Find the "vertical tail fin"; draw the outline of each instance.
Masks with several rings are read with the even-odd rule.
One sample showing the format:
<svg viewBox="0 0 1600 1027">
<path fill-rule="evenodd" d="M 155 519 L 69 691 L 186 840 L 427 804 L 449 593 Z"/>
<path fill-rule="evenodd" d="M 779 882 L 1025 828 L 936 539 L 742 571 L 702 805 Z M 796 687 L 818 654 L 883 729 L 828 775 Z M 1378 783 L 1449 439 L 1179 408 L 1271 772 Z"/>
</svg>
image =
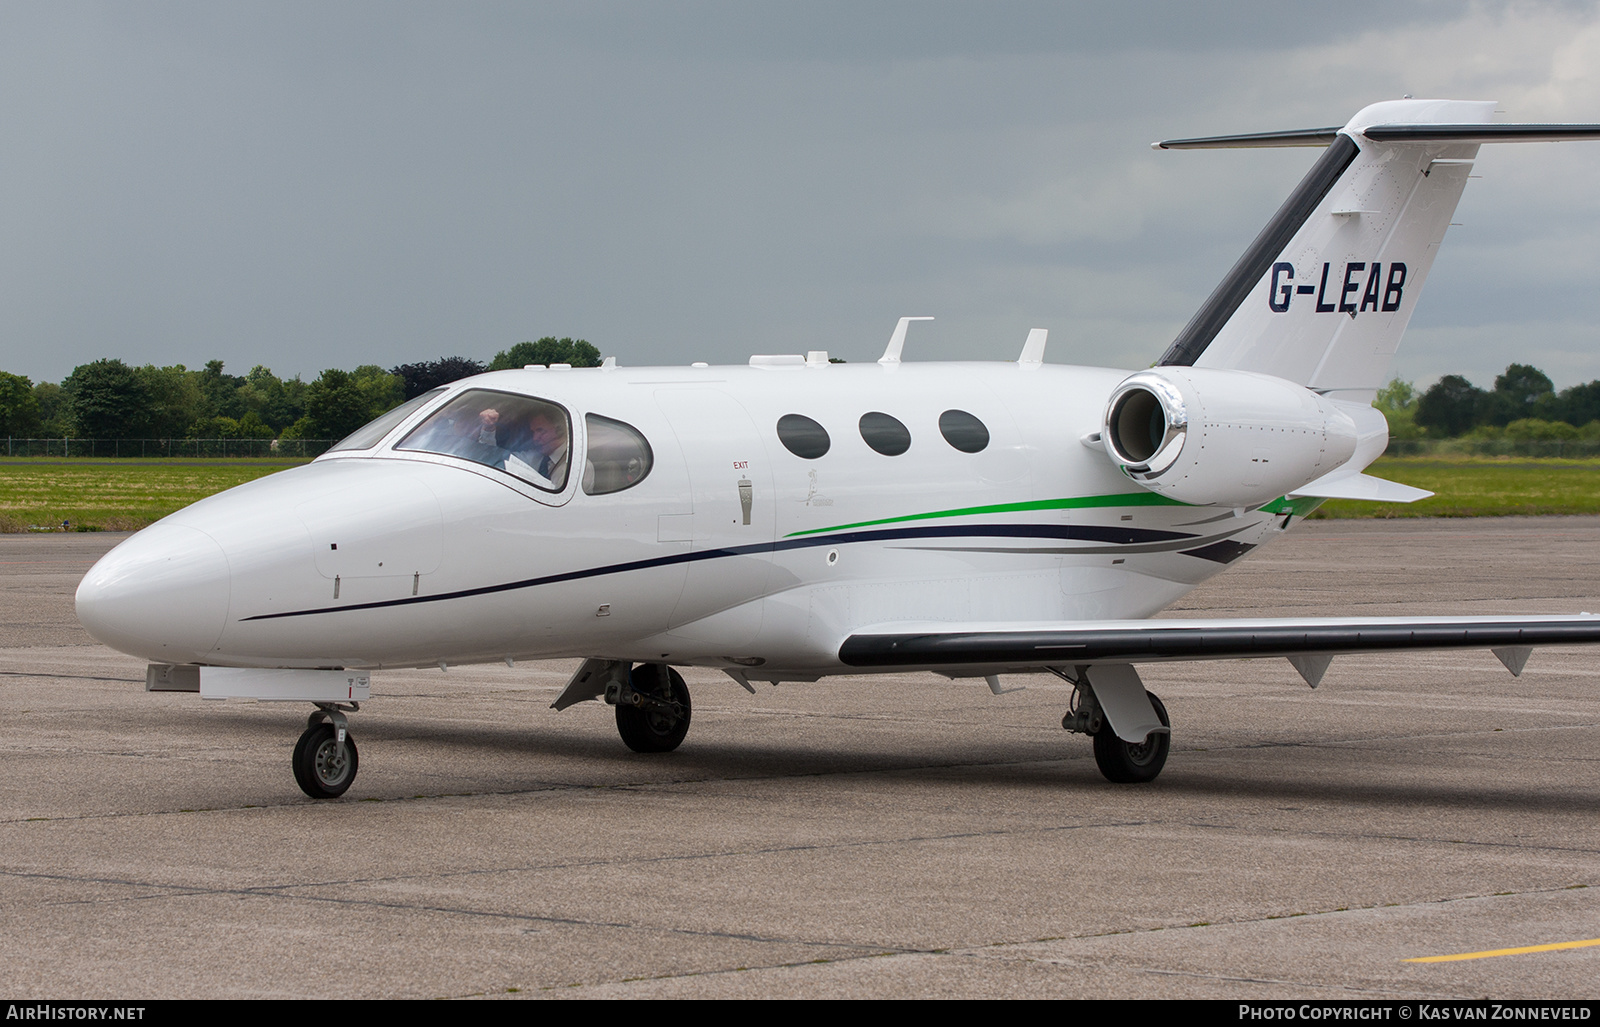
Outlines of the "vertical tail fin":
<svg viewBox="0 0 1600 1027">
<path fill-rule="evenodd" d="M 1157 148 L 1326 145 L 1323 155 L 1163 355 L 1160 364 L 1257 371 L 1292 381 L 1317 391 L 1362 400 L 1388 380 L 1391 361 L 1455 209 L 1481 142 L 1600 138 L 1600 125 L 1490 125 L 1494 102 L 1407 99 L 1370 105 L 1341 128 L 1166 141 Z"/>
</svg>

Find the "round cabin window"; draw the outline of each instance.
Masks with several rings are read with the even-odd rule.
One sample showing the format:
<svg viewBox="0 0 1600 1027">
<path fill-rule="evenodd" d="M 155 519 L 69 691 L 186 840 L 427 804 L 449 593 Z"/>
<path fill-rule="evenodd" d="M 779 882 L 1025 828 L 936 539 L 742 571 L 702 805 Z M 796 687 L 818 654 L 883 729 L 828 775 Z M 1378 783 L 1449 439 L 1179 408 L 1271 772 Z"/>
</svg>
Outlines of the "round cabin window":
<svg viewBox="0 0 1600 1027">
<path fill-rule="evenodd" d="M 977 453 L 986 448 L 990 440 L 988 429 L 977 417 L 963 410 L 951 409 L 941 414 L 939 418 L 939 429 L 944 438 L 953 448 L 966 453 Z"/>
<path fill-rule="evenodd" d="M 825 428 L 815 420 L 800 414 L 786 414 L 778 419 L 777 432 L 780 442 L 793 454 L 804 459 L 818 459 L 828 452 L 831 444 L 829 436 Z"/>
<path fill-rule="evenodd" d="M 860 419 L 859 425 L 861 436 L 870 448 L 884 456 L 899 456 L 909 449 L 911 442 L 910 432 L 902 422 L 888 414 L 874 411 L 864 414 Z"/>
</svg>

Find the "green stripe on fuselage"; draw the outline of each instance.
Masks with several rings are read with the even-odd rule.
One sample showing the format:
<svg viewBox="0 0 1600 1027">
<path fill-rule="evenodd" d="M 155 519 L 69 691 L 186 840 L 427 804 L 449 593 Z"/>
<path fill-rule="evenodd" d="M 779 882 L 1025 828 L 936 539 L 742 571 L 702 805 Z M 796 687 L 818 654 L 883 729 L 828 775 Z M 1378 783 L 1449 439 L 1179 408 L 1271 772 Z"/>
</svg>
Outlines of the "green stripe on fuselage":
<svg viewBox="0 0 1600 1027">
<path fill-rule="evenodd" d="M 790 538 L 806 535 L 921 520 L 968 516 L 1050 510 L 1108 507 L 1161 506 L 1183 506 L 1188 505 L 1151 492 L 1132 493 L 1044 500 L 971 507 L 914 514 L 798 531 L 784 536 Z"/>
</svg>

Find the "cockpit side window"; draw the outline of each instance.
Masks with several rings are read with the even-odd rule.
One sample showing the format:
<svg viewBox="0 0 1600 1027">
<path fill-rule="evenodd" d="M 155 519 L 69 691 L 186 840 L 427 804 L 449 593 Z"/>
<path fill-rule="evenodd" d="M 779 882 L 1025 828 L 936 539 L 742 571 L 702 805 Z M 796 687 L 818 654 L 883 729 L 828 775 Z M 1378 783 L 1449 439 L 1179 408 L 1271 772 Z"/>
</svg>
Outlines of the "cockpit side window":
<svg viewBox="0 0 1600 1027">
<path fill-rule="evenodd" d="M 568 412 L 554 403 L 530 397 L 488 390 L 468 390 L 457 396 L 402 439 L 394 448 L 404 451 L 425 452 L 459 458 L 507 472 L 545 491 L 560 492 L 568 478 L 572 433 Z"/>
<path fill-rule="evenodd" d="M 373 420 L 330 447 L 329 452 L 362 450 L 372 448 L 391 430 L 419 408 L 433 401 L 445 390 L 437 388 L 405 402 Z"/>
<path fill-rule="evenodd" d="M 583 491 L 590 495 L 601 495 L 623 491 L 638 483 L 648 475 L 653 465 L 653 454 L 649 443 L 638 430 L 622 422 L 594 414 L 585 414 L 587 449 L 582 484 Z"/>
</svg>

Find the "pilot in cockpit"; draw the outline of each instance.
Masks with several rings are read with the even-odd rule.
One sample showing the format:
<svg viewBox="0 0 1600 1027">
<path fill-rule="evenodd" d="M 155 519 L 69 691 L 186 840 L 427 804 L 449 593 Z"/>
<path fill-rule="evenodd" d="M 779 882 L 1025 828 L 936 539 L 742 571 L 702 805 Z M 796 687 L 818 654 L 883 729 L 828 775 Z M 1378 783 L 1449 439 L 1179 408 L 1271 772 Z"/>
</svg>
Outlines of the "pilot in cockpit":
<svg viewBox="0 0 1600 1027">
<path fill-rule="evenodd" d="M 571 435 L 567 414 L 554 404 L 524 396 L 481 390 L 469 390 L 449 402 L 398 443 L 396 449 L 436 453 L 504 470 L 542 489 L 560 492 L 567 482 Z"/>
<path fill-rule="evenodd" d="M 497 426 L 500 420 L 499 410 L 491 406 L 474 411 L 470 408 L 451 411 L 444 417 L 436 418 L 416 441 L 413 448 L 417 448 L 463 458 L 486 464 L 498 464 L 505 456 L 497 440 Z"/>
<path fill-rule="evenodd" d="M 527 414 L 516 442 L 512 443 L 504 466 L 507 471 L 529 480 L 544 479 L 552 489 L 559 490 L 563 487 L 566 479 L 570 442 L 565 418 L 555 409 L 545 406 L 536 406 Z"/>
</svg>

